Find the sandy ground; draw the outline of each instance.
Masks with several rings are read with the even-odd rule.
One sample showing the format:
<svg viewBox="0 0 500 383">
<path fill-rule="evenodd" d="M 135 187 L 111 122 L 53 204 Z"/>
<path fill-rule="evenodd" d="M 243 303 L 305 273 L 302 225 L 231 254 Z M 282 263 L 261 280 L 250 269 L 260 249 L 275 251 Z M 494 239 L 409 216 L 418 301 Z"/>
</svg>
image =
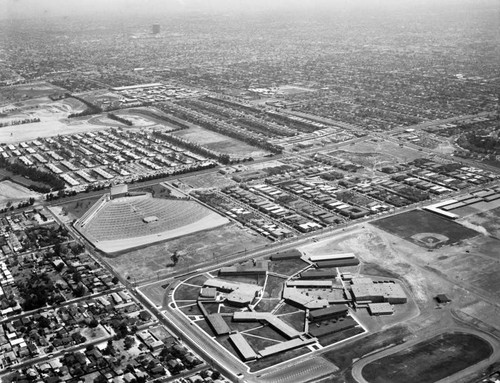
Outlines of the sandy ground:
<svg viewBox="0 0 500 383">
<path fill-rule="evenodd" d="M 70 99 L 53 102 L 48 99 L 44 98 L 29 101 L 14 105 L 10 105 L 2 108 L 6 110 L 13 110 L 5 117 L 1 117 L 0 122 L 5 122 L 13 120 L 20 120 L 26 118 L 39 118 L 40 122 L 4 127 L 0 128 L 0 142 L 5 143 L 14 143 L 65 134 L 72 134 L 98 130 L 106 128 L 106 126 L 92 125 L 88 123 L 86 119 L 66 119 L 69 113 L 79 112 L 84 109 L 84 105 L 78 101 Z"/>
<path fill-rule="evenodd" d="M 5 206 L 8 202 L 15 203 L 21 201 L 25 201 L 32 197 L 38 200 L 42 195 L 26 188 L 20 185 L 10 181 L 4 181 L 0 183 L 0 207 Z"/>
</svg>

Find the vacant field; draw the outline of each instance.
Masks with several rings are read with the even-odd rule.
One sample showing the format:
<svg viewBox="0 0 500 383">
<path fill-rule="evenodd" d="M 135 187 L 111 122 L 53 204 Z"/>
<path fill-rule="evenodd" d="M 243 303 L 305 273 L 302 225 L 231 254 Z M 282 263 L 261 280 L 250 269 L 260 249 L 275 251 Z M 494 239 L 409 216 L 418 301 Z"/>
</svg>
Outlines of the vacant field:
<svg viewBox="0 0 500 383">
<path fill-rule="evenodd" d="M 492 347 L 488 342 L 474 335 L 462 333 L 445 333 L 404 350 L 377 360 L 364 367 L 362 371 L 363 376 L 369 383 L 384 383 L 388 382 L 399 383 L 417 383 L 421 382 L 432 383 L 444 378 L 475 364 L 491 355 Z"/>
<path fill-rule="evenodd" d="M 269 153 L 269 152 L 263 150 L 227 136 L 198 127 L 190 127 L 192 128 L 175 132 L 174 134 L 183 138 L 219 152 L 239 157 L 261 157 Z"/>
<path fill-rule="evenodd" d="M 101 196 L 97 196 L 95 197 L 91 197 L 87 199 L 78 201 L 74 201 L 67 204 L 63 205 L 63 211 L 67 214 L 71 215 L 72 219 L 77 219 L 81 217 Z"/>
<path fill-rule="evenodd" d="M 0 184 L 0 207 L 3 207 L 9 204 L 15 204 L 21 201 L 25 201 L 32 197 L 36 199 L 40 198 L 40 194 L 26 188 L 18 184 L 11 181 L 2 181 Z"/>
<path fill-rule="evenodd" d="M 433 249 L 443 246 L 457 243 L 465 239 L 473 237 L 479 234 L 478 232 L 460 225 L 432 213 L 420 210 L 413 210 L 408 212 L 385 218 L 372 222 L 373 225 L 407 240 L 411 241 L 420 246 Z"/>
<path fill-rule="evenodd" d="M 465 223 L 463 224 L 467 226 L 467 223 L 484 228 L 490 235 L 496 238 L 500 239 L 500 208 L 496 208 L 491 210 L 481 213 L 470 216 L 460 221 Z"/>
<path fill-rule="evenodd" d="M 47 83 L 34 83 L 32 84 L 27 84 L 10 86 L 2 87 L 0 90 L 0 102 L 13 102 L 31 99 L 36 98 L 45 97 L 55 93 L 65 91 L 64 89 L 57 87 Z"/>
<path fill-rule="evenodd" d="M 397 162 L 398 158 L 388 154 L 376 152 L 354 152 L 342 150 L 336 150 L 338 151 L 328 152 L 329 155 L 337 158 L 341 158 L 363 166 L 368 168 L 372 168 L 374 166 L 383 166 L 387 164 L 393 164 Z"/>
<path fill-rule="evenodd" d="M 167 275 L 176 271 L 185 269 L 192 270 L 207 262 L 226 259 L 228 256 L 264 245 L 270 242 L 259 235 L 250 233 L 234 224 L 229 224 L 213 230 L 201 232 L 175 239 L 169 241 L 126 253 L 113 258 L 106 258 L 107 262 L 123 277 L 133 277 L 138 281 L 151 279 L 158 275 Z M 177 266 L 171 266 L 171 256 L 176 251 L 178 252 L 179 260 Z"/>
<path fill-rule="evenodd" d="M 377 153 L 380 155 L 387 155 L 390 157 L 396 158 L 399 162 L 409 162 L 415 159 L 423 157 L 423 155 L 417 150 L 410 148 L 406 146 L 402 147 L 395 143 L 390 141 L 384 141 L 380 139 L 375 140 L 367 140 L 358 142 L 351 146 L 347 147 L 348 151 L 359 154 L 360 153 Z"/>
<path fill-rule="evenodd" d="M 182 182 L 195 189 L 205 189 L 216 188 L 220 189 L 231 186 L 236 185 L 236 182 L 232 181 L 231 179 L 224 176 L 219 173 L 210 173 L 190 177 L 182 178 Z"/>
<path fill-rule="evenodd" d="M 84 118 L 78 119 L 66 120 L 63 116 L 55 114 L 51 116 L 41 116 L 37 113 L 36 117 L 40 116 L 41 122 L 4 127 L 0 129 L 0 142 L 9 144 L 18 142 L 34 140 L 40 138 L 52 137 L 58 135 L 63 135 L 81 133 L 106 129 L 106 126 L 98 125 L 90 125 Z"/>
</svg>

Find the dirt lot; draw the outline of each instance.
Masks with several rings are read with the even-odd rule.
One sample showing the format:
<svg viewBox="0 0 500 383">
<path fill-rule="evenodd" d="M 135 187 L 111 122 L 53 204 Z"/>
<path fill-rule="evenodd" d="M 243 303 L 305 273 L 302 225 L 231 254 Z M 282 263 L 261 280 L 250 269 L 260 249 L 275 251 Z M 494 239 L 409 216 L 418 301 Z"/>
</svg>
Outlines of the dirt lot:
<svg viewBox="0 0 500 383">
<path fill-rule="evenodd" d="M 18 184 L 11 181 L 2 181 L 0 184 L 0 207 L 3 207 L 10 203 L 15 204 L 21 201 L 25 201 L 32 197 L 36 199 L 40 199 L 41 195 Z"/>
<path fill-rule="evenodd" d="M 178 269 L 187 268 L 193 270 L 205 261 L 210 261 L 214 259 L 223 260 L 229 255 L 239 252 L 252 249 L 270 242 L 262 237 L 248 232 L 234 224 L 230 224 L 219 228 L 187 236 L 117 256 L 113 258 L 106 258 L 107 262 L 119 273 L 123 276 L 133 278 L 137 281 L 153 278 L 159 275 L 165 275 Z M 166 266 L 172 262 L 171 257 L 174 251 L 178 251 L 179 259 L 177 266 Z"/>
<path fill-rule="evenodd" d="M 78 133 L 99 130 L 106 127 L 98 124 L 96 125 L 89 124 L 88 118 L 83 118 L 67 119 L 68 114 L 81 111 L 85 109 L 84 105 L 76 99 L 67 99 L 53 102 L 47 98 L 42 98 L 18 103 L 3 108 L 9 110 L 4 117 L 0 117 L 0 122 L 4 122 L 12 120 L 19 120 L 27 118 L 39 118 L 41 122 L 2 127 L 0 130 L 0 142 L 5 143 L 13 143 L 58 135 Z"/>
<path fill-rule="evenodd" d="M 468 222 L 473 225 L 482 227 L 486 230 L 488 234 L 492 236 L 500 239 L 500 207 L 483 213 L 472 215 L 460 221 L 466 226 Z"/>
</svg>

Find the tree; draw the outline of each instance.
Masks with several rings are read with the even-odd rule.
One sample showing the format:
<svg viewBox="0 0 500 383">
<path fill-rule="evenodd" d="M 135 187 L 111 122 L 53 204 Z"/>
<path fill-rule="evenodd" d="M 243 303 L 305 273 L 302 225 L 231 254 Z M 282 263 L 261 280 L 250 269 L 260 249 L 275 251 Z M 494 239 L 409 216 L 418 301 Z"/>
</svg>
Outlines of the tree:
<svg viewBox="0 0 500 383">
<path fill-rule="evenodd" d="M 135 343 L 135 337 L 129 335 L 125 337 L 124 341 L 124 345 L 125 349 L 130 349 Z"/>
</svg>

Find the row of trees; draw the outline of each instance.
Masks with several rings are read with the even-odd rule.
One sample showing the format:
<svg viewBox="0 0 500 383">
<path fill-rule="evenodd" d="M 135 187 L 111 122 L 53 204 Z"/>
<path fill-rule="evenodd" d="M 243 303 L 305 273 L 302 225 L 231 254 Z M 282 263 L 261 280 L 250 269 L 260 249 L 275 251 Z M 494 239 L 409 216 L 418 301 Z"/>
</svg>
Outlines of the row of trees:
<svg viewBox="0 0 500 383">
<path fill-rule="evenodd" d="M 281 154 L 282 148 L 267 141 L 263 138 L 256 135 L 252 132 L 245 131 L 244 129 L 240 130 L 233 128 L 226 127 L 223 123 L 217 124 L 211 121 L 207 121 L 194 117 L 189 114 L 179 110 L 169 109 L 163 106 L 158 106 L 166 112 L 174 114 L 177 117 L 192 123 L 209 130 L 228 136 L 247 143 L 250 145 L 258 147 L 276 154 Z"/>
<path fill-rule="evenodd" d="M 163 132 L 156 131 L 153 134 L 155 137 L 173 144 L 176 146 L 186 149 L 196 154 L 209 158 L 215 159 L 223 164 L 230 164 L 235 162 L 230 156 L 229 154 L 222 154 L 213 150 L 207 148 L 200 145 L 173 135 L 163 133 Z M 251 161 L 253 159 L 249 158 L 247 160 Z"/>
<path fill-rule="evenodd" d="M 27 166 L 18 161 L 10 162 L 2 157 L 0 159 L 0 167 L 9 171 L 17 175 L 20 175 L 31 180 L 46 184 L 51 188 L 55 190 L 59 190 L 65 188 L 65 183 L 63 179 L 56 175 L 43 171 L 39 170 L 36 168 Z M 29 186 L 35 191 L 34 184 Z"/>
<path fill-rule="evenodd" d="M 40 118 L 36 118 L 28 118 L 26 119 L 9 121 L 0 123 L 0 127 L 12 126 L 25 124 L 32 123 L 40 122 Z"/>
<path fill-rule="evenodd" d="M 68 115 L 68 118 L 72 118 L 98 114 L 103 112 L 102 108 L 98 106 L 91 103 L 83 98 L 66 93 L 66 97 L 72 97 L 78 100 L 84 104 L 86 105 L 86 109 L 84 111 L 77 113 L 72 113 Z"/>
<path fill-rule="evenodd" d="M 107 117 L 111 119 L 119 122 L 124 124 L 128 126 L 132 126 L 133 124 L 133 122 L 125 118 L 119 116 L 113 113 L 109 113 L 108 112 Z"/>
</svg>

